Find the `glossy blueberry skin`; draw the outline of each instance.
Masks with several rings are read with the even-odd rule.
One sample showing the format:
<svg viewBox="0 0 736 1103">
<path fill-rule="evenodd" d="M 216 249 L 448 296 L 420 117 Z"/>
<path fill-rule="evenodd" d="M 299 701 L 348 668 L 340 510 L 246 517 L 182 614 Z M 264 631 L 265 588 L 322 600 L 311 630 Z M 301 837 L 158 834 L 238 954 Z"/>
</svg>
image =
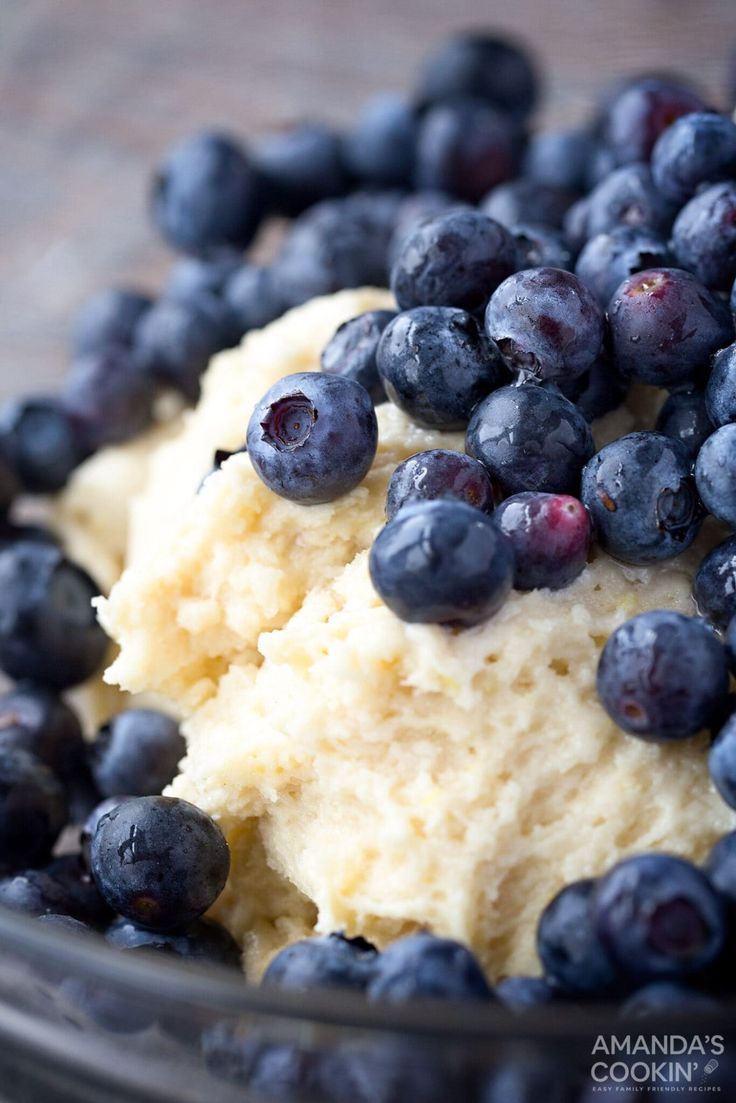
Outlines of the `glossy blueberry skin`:
<svg viewBox="0 0 736 1103">
<path fill-rule="evenodd" d="M 489 516 L 462 502 L 438 500 L 407 505 L 380 531 L 370 551 L 369 564 L 371 579 L 380 597 L 397 617 L 411 623 L 435 623 L 469 627 L 490 618 L 503 604 L 512 586 L 514 566 L 511 542 L 494 524 Z"/>
<path fill-rule="evenodd" d="M 200 917 L 214 902 L 224 887 L 230 867 L 229 849 L 221 831 L 211 818 L 188 802 L 176 798 L 147 796 L 132 799 L 119 805 L 100 820 L 91 844 L 91 871 L 100 892 L 111 908 L 132 921 L 153 930 L 177 929 Z"/>
<path fill-rule="evenodd" d="M 498 222 L 474 210 L 461 208 L 449 211 L 421 223 L 406 237 L 394 263 L 391 274 L 391 288 L 401 311 L 425 305 L 455 307 L 472 312 L 482 311 L 493 292 L 503 280 L 517 269 L 517 249 L 511 234 Z"/>
<path fill-rule="evenodd" d="M 716 184 L 701 191 L 682 208 L 675 221 L 672 233 L 673 250 L 678 264 L 691 272 L 706 286 L 714 290 L 730 291 L 736 276 L 736 182 L 725 182 Z"/>
<path fill-rule="evenodd" d="M 575 265 L 575 274 L 593 293 L 603 309 L 607 308 L 612 296 L 622 282 L 634 273 L 651 268 L 673 264 L 674 260 L 667 244 L 661 237 L 646 227 L 619 225 L 604 233 L 598 234 L 587 242 L 580 254 Z"/>
<path fill-rule="evenodd" d="M 667 236 L 676 212 L 676 207 L 663 197 L 654 184 L 648 166 L 641 164 L 630 164 L 615 170 L 601 180 L 587 198 L 587 220 L 584 228 L 587 240 L 599 234 L 608 232 L 617 226 L 623 225 L 648 229 L 660 235 Z"/>
<path fill-rule="evenodd" d="M 518 267 L 523 269 L 535 267 L 551 267 L 572 270 L 573 266 L 572 252 L 562 232 L 536 223 L 515 223 L 508 228 L 516 244 Z"/>
<path fill-rule="evenodd" d="M 385 329 L 378 346 L 377 355 L 378 370 L 388 397 L 416 423 L 424 427 L 445 430 L 464 429 L 478 402 L 505 381 L 507 374 L 497 350 L 486 338 L 476 319 L 466 311 L 447 307 L 418 307 L 398 315 Z"/>
<path fill-rule="evenodd" d="M 36 756 L 50 768 L 63 784 L 69 795 L 73 795 L 79 782 L 87 779 L 86 746 L 80 723 L 74 711 L 51 690 L 27 683 L 17 686 L 0 696 L 0 748 L 21 748 Z"/>
<path fill-rule="evenodd" d="M 705 396 L 701 390 L 694 389 L 674 392 L 668 397 L 659 413 L 655 427 L 656 431 L 664 434 L 679 442 L 684 446 L 693 462 L 705 440 L 714 432 L 714 426 L 708 415 Z"/>
<path fill-rule="evenodd" d="M 603 706 L 617 725 L 630 734 L 653 741 L 671 741 L 685 739 L 708 727 L 722 708 L 728 692 L 729 681 L 727 652 L 716 635 L 704 621 L 667 610 L 654 610 L 637 615 L 617 628 L 608 639 L 600 656 L 597 675 L 598 696 Z"/>
<path fill-rule="evenodd" d="M 709 995 L 684 985 L 666 981 L 654 981 L 638 989 L 621 1006 L 621 1015 L 625 1018 L 642 1018 L 652 1015 L 692 1013 L 714 1013 L 720 1010 L 720 1003 Z"/>
<path fill-rule="evenodd" d="M 716 788 L 723 799 L 731 808 L 736 808 L 736 718 L 732 715 L 718 733 L 709 751 L 709 769 L 711 778 Z"/>
<path fill-rule="evenodd" d="M 410 456 L 396 467 L 389 483 L 386 502 L 386 519 L 390 521 L 406 504 L 441 499 L 460 501 L 490 514 L 494 508 L 494 488 L 492 480 L 484 466 L 476 460 L 462 453 L 446 449 L 432 449 Z"/>
<path fill-rule="evenodd" d="M 705 389 L 705 399 L 706 409 L 713 426 L 718 427 L 736 421 L 736 344 L 732 344 L 718 351 L 713 358 L 711 370 Z"/>
<path fill-rule="evenodd" d="M 0 870 L 8 871 L 41 864 L 47 859 L 56 840 L 67 820 L 68 808 L 63 786 L 49 768 L 36 757 L 19 748 L 0 748 Z"/>
<path fill-rule="evenodd" d="M 55 880 L 64 892 L 55 911 L 74 918 L 97 929 L 105 927 L 112 918 L 112 912 L 100 894 L 94 881 L 83 863 L 81 853 L 73 853 L 60 856 L 52 860 L 43 871 Z"/>
<path fill-rule="evenodd" d="M 650 77 L 624 86 L 608 105 L 604 122 L 604 135 L 606 143 L 613 152 L 620 164 L 649 161 L 654 146 L 660 135 L 680 116 L 706 110 L 707 106 L 697 93 L 685 85 L 664 78 Z"/>
<path fill-rule="evenodd" d="M 696 573 L 693 585 L 693 592 L 699 613 L 719 628 L 724 629 L 736 614 L 736 537 L 729 537 L 710 551 L 703 559 Z"/>
<path fill-rule="evenodd" d="M 637 273 L 623 282 L 612 297 L 608 310 L 613 353 L 618 368 L 626 378 L 663 387 L 674 387 L 697 380 L 713 354 L 733 341 L 733 323 L 728 307 L 691 274 L 675 268 L 654 268 Z"/>
<path fill-rule="evenodd" d="M 581 412 L 561 394 L 533 384 L 501 387 L 477 406 L 469 423 L 466 436 L 466 452 L 484 464 L 505 497 L 529 489 L 553 493 L 578 493 L 581 469 L 593 454 L 593 443 L 589 425 Z"/>
<path fill-rule="evenodd" d="M 415 230 L 420 223 L 427 219 L 431 219 L 452 209 L 472 209 L 446 193 L 434 190 L 413 191 L 399 201 L 396 211 L 395 223 L 388 254 L 389 267 L 392 267 L 403 245 L 404 239 Z"/>
<path fill-rule="evenodd" d="M 61 405 L 73 423 L 84 451 L 93 452 L 104 446 L 124 442 L 141 433 L 152 421 L 156 387 L 153 380 L 140 370 L 131 351 L 118 347 L 108 348 L 75 361 L 64 381 L 60 396 Z"/>
<path fill-rule="evenodd" d="M 369 982 L 378 956 L 375 948 L 361 939 L 349 939 L 334 933 L 329 935 L 305 939 L 291 944 L 282 950 L 272 959 L 263 975 L 262 985 L 290 991 L 307 991 L 318 988 L 364 990 Z"/>
<path fill-rule="evenodd" d="M 102 817 L 122 803 L 133 798 L 127 795 L 116 795 L 102 800 L 91 809 L 80 829 L 79 837 L 80 847 L 80 860 L 88 871 L 90 867 L 90 850 L 92 838 Z"/>
<path fill-rule="evenodd" d="M 417 999 L 457 1000 L 487 1003 L 494 999 L 493 993 L 477 960 L 467 948 L 458 942 L 423 932 L 418 934 L 406 936 L 395 941 L 377 957 L 367 992 L 368 1000 L 401 1004 Z"/>
<path fill-rule="evenodd" d="M 475 97 L 492 104 L 504 111 L 522 118 L 529 114 L 537 100 L 539 92 L 539 77 L 533 60 L 523 47 L 512 39 L 483 33 L 463 33 L 447 39 L 425 60 L 418 83 L 417 96 L 421 104 L 443 102 L 465 96 Z"/>
<path fill-rule="evenodd" d="M 546 978 L 567 993 L 584 995 L 593 994 L 602 995 L 610 992 L 615 987 L 616 969 L 609 955 L 601 943 L 594 928 L 591 911 L 591 901 L 597 884 L 593 879 L 587 879 L 568 884 L 551 900 L 542 913 L 537 928 L 537 951 L 545 971 Z"/>
<path fill-rule="evenodd" d="M 179 762 L 186 752 L 186 745 L 177 723 L 173 718 L 157 710 L 142 708 L 131 708 L 116 715 L 100 729 L 90 748 L 90 759 L 93 777 L 101 796 L 114 797 L 121 792 L 135 797 L 159 794 L 174 778 Z"/>
<path fill-rule="evenodd" d="M 108 926 L 105 935 L 107 943 L 116 949 L 129 952 L 151 951 L 168 956 L 236 968 L 240 966 L 241 953 L 237 943 L 225 928 L 213 920 L 202 918 L 172 932 L 152 931 L 120 916 Z"/>
<path fill-rule="evenodd" d="M 589 129 L 582 128 L 563 130 L 550 130 L 534 134 L 530 139 L 523 162 L 523 171 L 525 176 L 555 188 L 572 193 L 580 193 L 587 190 L 588 166 L 595 149 L 595 143 Z"/>
<path fill-rule="evenodd" d="M 529 590 L 540 588 L 561 589 L 573 582 L 585 567 L 592 536 L 590 519 L 582 503 L 571 496 L 526 491 L 508 498 L 496 509 L 495 522 L 512 542 L 515 562 L 514 589 Z"/>
<path fill-rule="evenodd" d="M 183 140 L 170 151 L 155 173 L 152 186 L 151 204 L 154 223 L 170 245 L 182 251 L 202 256 L 211 256 L 224 249 L 244 249 L 250 242 L 261 219 L 260 183 L 254 167 L 241 147 L 227 135 L 213 132 L 202 132 Z"/>
<path fill-rule="evenodd" d="M 74 356 L 78 358 L 102 351 L 110 346 L 128 347 L 132 344 L 136 327 L 140 319 L 153 303 L 153 299 L 145 293 L 138 290 L 125 288 L 110 288 L 99 292 L 83 304 L 76 317 L 72 332 L 72 345 Z"/>
<path fill-rule="evenodd" d="M 719 520 L 731 528 L 736 530 L 736 424 L 730 423 L 719 428 L 705 441 L 698 454 L 694 470 L 697 488 L 704 506 Z"/>
<path fill-rule="evenodd" d="M 67 895 L 58 880 L 44 870 L 36 869 L 27 869 L 22 871 L 0 877 L 0 906 L 18 912 L 37 917 L 47 914 L 66 914 Z"/>
<path fill-rule="evenodd" d="M 556 268 L 535 268 L 516 273 L 503 282 L 490 298 L 485 316 L 486 334 L 494 341 L 510 369 L 543 380 L 574 379 L 590 369 L 602 352 L 605 329 L 605 316 L 591 293 L 572 273 Z"/>
<path fill-rule="evenodd" d="M 306 504 L 316 504 L 331 501 L 347 493 L 360 483 L 368 471 L 376 453 L 378 430 L 373 402 L 364 387 L 350 379 L 316 372 L 304 372 L 286 376 L 271 387 L 256 406 L 249 421 L 246 440 L 248 453 L 256 473 L 271 490 L 283 497 Z"/>
<path fill-rule="evenodd" d="M 234 343 L 233 318 L 226 304 L 214 295 L 202 295 L 196 300 L 181 301 L 161 298 L 144 316 L 136 332 L 136 357 L 141 371 L 159 384 L 170 387 L 181 393 L 188 402 L 195 402 L 199 395 L 201 376 L 214 354 Z"/>
<path fill-rule="evenodd" d="M 184 302 L 199 301 L 202 296 L 222 296 L 228 282 L 243 264 L 242 255 L 237 251 L 226 250 L 210 258 L 184 257 L 175 264 L 170 271 L 164 290 L 164 297 Z"/>
<path fill-rule="evenodd" d="M 40 543 L 19 542 L 0 553 L 0 667 L 15 680 L 29 679 L 55 689 L 63 689 L 86 680 L 98 669 L 104 658 L 108 643 L 105 633 L 97 622 L 91 601 L 101 590 L 85 571 L 65 558 L 58 548 Z"/>
<path fill-rule="evenodd" d="M 496 186 L 515 177 L 518 166 L 521 143 L 518 131 L 508 116 L 477 100 L 461 100 L 436 106 L 429 110 L 422 121 L 418 136 L 414 183 L 418 190 L 439 190 L 471 203 L 478 203 Z"/>
<path fill-rule="evenodd" d="M 565 214 L 575 196 L 569 193 L 528 178 L 521 177 L 496 186 L 484 199 L 481 206 L 483 213 L 505 226 L 509 227 L 519 222 L 536 222 L 542 225 L 557 229 L 562 227 Z"/>
<path fill-rule="evenodd" d="M 665 197 L 681 206 L 691 199 L 703 184 L 711 184 L 736 178 L 736 126 L 730 118 L 711 112 L 695 112 L 680 117 L 660 135 L 653 149 L 651 163 L 653 177 L 656 185 Z"/>
<path fill-rule="evenodd" d="M 718 957 L 724 946 L 726 922 L 724 903 L 703 873 L 696 867 L 683 859 L 662 853 L 650 853 L 625 859 L 613 867 L 599 882 L 593 901 L 593 915 L 597 932 L 609 952 L 627 974 L 641 981 L 684 977 L 702 970 Z"/>
<path fill-rule="evenodd" d="M 533 976 L 515 975 L 507 977 L 496 984 L 495 989 L 496 996 L 500 1003 L 510 1010 L 516 1013 L 522 1013 L 533 1008 L 548 1005 L 557 1001 L 560 997 L 560 989 L 546 978 Z"/>
<path fill-rule="evenodd" d="M 343 154 L 350 172 L 366 186 L 408 188 L 411 183 L 417 134 L 418 121 L 415 109 L 401 96 L 385 94 L 372 99 L 360 113 L 352 130 L 344 139 Z"/>
<path fill-rule="evenodd" d="M 4 459 L 2 480 L 9 492 L 0 495 L 7 499 L 12 496 L 13 486 L 12 472 L 16 475 L 25 491 L 29 493 L 55 493 L 63 488 L 73 471 L 85 457 L 84 447 L 71 419 L 55 397 L 30 396 L 6 401 L 0 409 L 0 450 Z M 6 474 L 4 469 L 7 463 L 11 470 Z"/>
<path fill-rule="evenodd" d="M 372 310 L 364 313 L 342 324 L 323 350 L 320 363 L 323 372 L 354 380 L 366 389 L 376 405 L 386 400 L 386 394 L 377 368 L 376 355 L 381 336 L 387 326 L 396 316 L 396 312 L 391 310 Z"/>
<path fill-rule="evenodd" d="M 342 137 L 333 129 L 320 123 L 306 123 L 263 137 L 254 148 L 254 165 L 261 178 L 262 193 L 271 211 L 288 216 L 295 216 L 318 201 L 342 195 L 347 189 L 349 179 L 343 156 Z"/>
<path fill-rule="evenodd" d="M 246 263 L 237 268 L 227 282 L 224 289 L 224 297 L 233 317 L 236 328 L 240 336 L 254 329 L 260 329 L 271 323 L 285 311 L 286 304 L 282 296 L 272 267 L 255 265 Z"/>
<path fill-rule="evenodd" d="M 736 830 L 725 835 L 715 843 L 703 867 L 711 882 L 716 889 L 724 898 L 732 910 L 736 904 Z"/>
</svg>

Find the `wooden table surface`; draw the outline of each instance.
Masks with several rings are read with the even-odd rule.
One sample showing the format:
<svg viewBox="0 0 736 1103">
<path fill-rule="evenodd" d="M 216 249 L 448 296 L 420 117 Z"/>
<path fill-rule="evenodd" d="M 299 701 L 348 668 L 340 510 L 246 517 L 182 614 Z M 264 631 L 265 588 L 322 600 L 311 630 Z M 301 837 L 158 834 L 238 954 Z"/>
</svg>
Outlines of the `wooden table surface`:
<svg viewBox="0 0 736 1103">
<path fill-rule="evenodd" d="M 443 35 L 458 28 L 495 26 L 523 35 L 537 52 L 546 72 L 546 99 L 538 117 L 541 123 L 581 120 L 598 86 L 620 72 L 654 68 L 676 69 L 697 78 L 722 105 L 727 56 L 736 43 L 736 0 L 516 0 L 511 4 L 485 0 L 209 0 L 0 0 L 0 395 L 54 386 L 67 360 L 66 336 L 73 311 L 94 289 L 130 280 L 157 289 L 171 259 L 148 225 L 145 190 L 152 165 L 171 142 L 197 127 L 215 124 L 247 137 L 294 118 L 316 117 L 347 125 L 364 100 L 379 89 L 408 89 L 422 55 Z"/>
</svg>

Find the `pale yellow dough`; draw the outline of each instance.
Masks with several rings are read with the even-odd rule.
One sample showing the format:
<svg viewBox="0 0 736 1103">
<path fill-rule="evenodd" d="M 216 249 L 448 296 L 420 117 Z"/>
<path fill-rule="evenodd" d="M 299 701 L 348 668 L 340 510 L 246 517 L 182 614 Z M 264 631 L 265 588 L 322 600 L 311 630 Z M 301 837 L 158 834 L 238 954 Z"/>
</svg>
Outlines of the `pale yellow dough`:
<svg viewBox="0 0 736 1103">
<path fill-rule="evenodd" d="M 129 566 L 99 613 L 121 650 L 107 677 L 127 690 L 162 692 L 185 716 L 189 751 L 171 791 L 192 800 L 219 819 L 234 849 L 231 880 L 215 910 L 243 941 L 254 973 L 283 944 L 312 930 L 344 929 L 380 943 L 420 925 L 471 943 L 494 978 L 514 971 L 535 972 L 534 931 L 538 915 L 552 894 L 569 880 L 599 873 L 622 855 L 646 848 L 668 849 L 700 860 L 718 835 L 734 826 L 734 818 L 709 785 L 702 739 L 671 747 L 648 745 L 618 732 L 598 703 L 593 679 L 600 647 L 616 625 L 643 609 L 665 606 L 691 613 L 690 583 L 696 552 L 661 568 L 630 570 L 599 554 L 574 585 L 560 592 L 514 593 L 496 618 L 464 633 L 402 623 L 383 606 L 369 582 L 366 551 L 381 525 L 386 482 L 397 463 L 411 453 L 432 446 L 462 447 L 462 437 L 420 431 L 392 406 L 379 407 L 379 450 L 373 469 L 361 487 L 330 505 L 301 507 L 273 496 L 256 477 L 245 453 L 234 456 L 196 492 L 217 448 L 239 448 L 254 401 L 282 374 L 318 368 L 319 352 L 340 321 L 389 301 L 384 292 L 348 292 L 301 307 L 214 361 L 206 378 L 202 401 L 177 434 L 148 460 L 147 487 L 130 509 Z M 596 426 L 599 441 L 633 428 L 636 416 L 625 409 Z"/>
</svg>

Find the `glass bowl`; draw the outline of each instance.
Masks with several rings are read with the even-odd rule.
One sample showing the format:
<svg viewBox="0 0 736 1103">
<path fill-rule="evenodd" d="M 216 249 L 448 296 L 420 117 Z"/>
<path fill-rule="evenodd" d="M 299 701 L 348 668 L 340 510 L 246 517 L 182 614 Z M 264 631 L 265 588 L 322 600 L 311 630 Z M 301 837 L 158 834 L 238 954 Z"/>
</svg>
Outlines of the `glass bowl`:
<svg viewBox="0 0 736 1103">
<path fill-rule="evenodd" d="M 323 991 L 300 995 L 255 988 L 224 968 L 196 965 L 143 952 L 114 952 L 99 936 L 74 934 L 0 908 L 0 1103 L 243 1103 L 254 1100 L 306 1103 L 588 1103 L 598 1099 L 694 1098 L 704 1095 L 736 1100 L 736 1008 L 625 1021 L 615 1009 L 561 1004 L 516 1014 L 499 1007 L 428 1003 L 400 1007 L 368 1005 L 359 994 Z"/>
</svg>

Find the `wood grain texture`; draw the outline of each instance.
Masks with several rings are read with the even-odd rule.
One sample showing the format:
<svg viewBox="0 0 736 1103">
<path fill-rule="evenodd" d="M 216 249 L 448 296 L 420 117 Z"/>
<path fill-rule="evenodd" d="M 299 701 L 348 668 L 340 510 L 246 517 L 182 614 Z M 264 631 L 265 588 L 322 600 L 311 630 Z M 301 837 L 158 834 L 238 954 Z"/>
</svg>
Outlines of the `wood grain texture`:
<svg viewBox="0 0 736 1103">
<path fill-rule="evenodd" d="M 128 280 L 159 288 L 170 258 L 149 227 L 145 203 L 147 179 L 158 155 L 174 140 L 196 127 L 215 124 L 247 137 L 296 118 L 319 117 L 346 125 L 366 98 L 383 88 L 408 89 L 421 57 L 442 35 L 461 27 L 496 26 L 526 37 L 547 71 L 545 104 L 537 119 L 541 123 L 581 120 L 598 86 L 619 73 L 655 67 L 679 70 L 697 79 L 721 105 L 728 53 L 736 41 L 736 1 L 727 0 L 516 0 L 510 5 L 491 0 L 371 0 L 140 0 L 0 0 L 0 394 L 54 386 L 65 366 L 68 322 L 78 304 L 99 287 Z"/>
</svg>

